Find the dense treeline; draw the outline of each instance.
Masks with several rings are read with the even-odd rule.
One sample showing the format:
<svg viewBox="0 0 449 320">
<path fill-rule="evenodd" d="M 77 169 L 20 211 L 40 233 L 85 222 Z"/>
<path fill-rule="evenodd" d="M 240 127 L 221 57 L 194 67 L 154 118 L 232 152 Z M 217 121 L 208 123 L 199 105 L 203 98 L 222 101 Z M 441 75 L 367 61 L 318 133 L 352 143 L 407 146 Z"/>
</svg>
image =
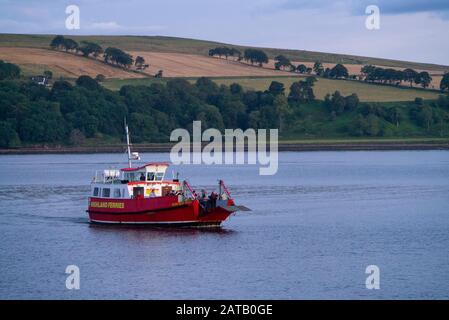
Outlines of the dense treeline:
<svg viewBox="0 0 449 320">
<path fill-rule="evenodd" d="M 61 80 L 55 81 L 51 89 L 32 82 L 17 79 L 15 68 L 2 62 L 0 66 L 7 70 L 12 70 L 5 80 L 0 81 L 0 147 L 14 147 L 30 144 L 65 144 L 78 145 L 83 143 L 85 139 L 110 137 L 118 140 L 123 137 L 123 118 L 127 118 L 132 131 L 133 142 L 168 142 L 171 131 L 176 128 L 191 128 L 193 120 L 201 120 L 203 128 L 216 128 L 220 130 L 227 128 L 279 128 L 281 137 L 288 138 L 308 137 L 363 136 L 449 136 L 449 96 L 442 96 L 437 101 L 425 102 L 418 98 L 411 103 L 360 103 L 356 94 L 344 96 L 337 92 L 327 96 L 324 101 L 316 101 L 313 89 L 316 80 L 313 76 L 294 83 L 286 89 L 283 83 L 273 81 L 266 91 L 244 90 L 239 84 L 219 85 L 207 78 L 200 78 L 194 83 L 181 79 L 168 80 L 166 84 L 156 83 L 149 86 L 125 86 L 118 92 L 107 90 L 89 76 L 80 76 L 74 84 Z"/>
</svg>

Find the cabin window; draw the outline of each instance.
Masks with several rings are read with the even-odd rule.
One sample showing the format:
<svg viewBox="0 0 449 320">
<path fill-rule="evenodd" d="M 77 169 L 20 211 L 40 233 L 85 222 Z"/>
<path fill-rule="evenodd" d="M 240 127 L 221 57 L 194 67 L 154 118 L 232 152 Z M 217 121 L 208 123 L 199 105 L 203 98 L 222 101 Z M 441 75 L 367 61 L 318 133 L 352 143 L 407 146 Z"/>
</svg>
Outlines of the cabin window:
<svg viewBox="0 0 449 320">
<path fill-rule="evenodd" d="M 114 189 L 114 195 L 113 193 L 114 198 L 120 198 L 121 196 L 121 190 L 119 189 Z"/>
<path fill-rule="evenodd" d="M 93 191 L 93 196 L 97 197 L 99 194 L 99 188 L 97 187 L 95 187 Z"/>
<path fill-rule="evenodd" d="M 135 181 L 136 181 L 135 174 L 134 172 L 126 172 L 124 178 L 125 176 L 125 180 L 132 181 L 130 182 Z"/>
<path fill-rule="evenodd" d="M 133 190 L 133 197 L 136 198 L 139 196 L 144 196 L 144 187 L 134 187 Z"/>
<path fill-rule="evenodd" d="M 103 188 L 102 191 L 102 197 L 109 198 L 110 196 L 110 188 Z"/>
<path fill-rule="evenodd" d="M 153 173 L 155 172 L 148 172 L 147 175 L 147 181 L 154 181 L 155 174 Z"/>
<path fill-rule="evenodd" d="M 158 181 L 161 181 L 163 179 L 164 173 L 162 172 L 158 173 L 156 173 L 156 179 L 154 180 Z"/>
<path fill-rule="evenodd" d="M 138 180 L 141 181 L 145 181 L 145 173 L 138 173 Z"/>
</svg>

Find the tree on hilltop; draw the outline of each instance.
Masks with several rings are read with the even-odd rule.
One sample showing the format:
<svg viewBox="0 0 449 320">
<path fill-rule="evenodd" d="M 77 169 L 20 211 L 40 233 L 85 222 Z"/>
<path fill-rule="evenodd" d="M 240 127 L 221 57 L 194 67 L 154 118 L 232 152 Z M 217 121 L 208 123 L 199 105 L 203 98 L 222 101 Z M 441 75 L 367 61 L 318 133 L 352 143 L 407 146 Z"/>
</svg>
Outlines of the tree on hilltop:
<svg viewBox="0 0 449 320">
<path fill-rule="evenodd" d="M 131 55 L 125 52 L 120 49 L 112 47 L 108 47 L 105 51 L 103 56 L 106 63 L 111 63 L 122 66 L 122 67 L 129 68 L 133 63 L 133 59 Z"/>
<path fill-rule="evenodd" d="M 275 69 L 280 70 L 284 70 L 288 67 L 291 67 L 292 65 L 290 60 L 283 55 L 279 55 L 275 57 Z"/>
<path fill-rule="evenodd" d="M 97 57 L 104 52 L 101 46 L 95 43 L 86 41 L 82 41 L 81 44 L 82 44 L 79 50 L 83 55 L 83 56 L 87 57 L 90 55 L 94 55 L 92 56 Z"/>
<path fill-rule="evenodd" d="M 257 49 L 246 49 L 244 52 L 244 57 L 245 61 L 249 61 L 252 64 L 256 63 L 260 66 L 264 65 L 262 64 L 264 63 L 268 63 L 268 57 L 264 51 Z"/>
<path fill-rule="evenodd" d="M 344 65 L 340 64 L 336 64 L 330 71 L 329 76 L 332 78 L 338 79 L 341 78 L 346 78 L 349 76 L 347 68 Z"/>
</svg>

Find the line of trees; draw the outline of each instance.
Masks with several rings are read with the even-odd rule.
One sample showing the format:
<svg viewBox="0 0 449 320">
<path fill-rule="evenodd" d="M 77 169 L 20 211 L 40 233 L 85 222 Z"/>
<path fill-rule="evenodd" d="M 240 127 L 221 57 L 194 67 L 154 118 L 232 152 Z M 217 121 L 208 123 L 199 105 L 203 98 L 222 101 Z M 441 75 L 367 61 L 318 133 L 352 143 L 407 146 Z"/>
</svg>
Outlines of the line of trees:
<svg viewBox="0 0 449 320">
<path fill-rule="evenodd" d="M 87 41 L 83 41 L 81 42 L 82 46 L 79 49 L 79 50 L 82 54 L 84 57 L 88 57 L 92 55 L 92 56 L 96 58 L 101 54 L 103 53 L 103 51 L 102 47 L 98 44 L 91 42 Z"/>
<path fill-rule="evenodd" d="M 316 76 L 332 79 L 338 79 L 363 80 L 367 82 L 387 84 L 399 86 L 403 81 L 408 82 L 411 87 L 415 84 L 428 89 L 433 79 L 427 71 L 418 72 L 410 68 L 404 70 L 400 70 L 391 68 L 383 68 L 370 65 L 366 65 L 362 67 L 361 72 L 362 76 L 352 74 L 350 75 L 348 69 L 342 64 L 338 63 L 331 68 L 325 68 L 319 60 L 314 63 L 313 67 L 309 67 L 304 64 L 294 65 L 289 58 L 282 54 L 275 56 L 274 69 L 310 75 L 313 72 Z M 239 61 L 244 60 L 252 64 L 256 64 L 262 67 L 264 63 L 268 63 L 269 59 L 266 53 L 259 49 L 246 49 L 242 57 L 241 53 L 234 48 L 224 47 L 217 47 L 209 50 L 209 56 L 217 56 L 221 58 L 223 55 L 227 60 L 229 56 L 237 56 Z M 445 74 L 440 84 L 441 91 L 449 90 L 449 75 Z"/>
<path fill-rule="evenodd" d="M 298 66 L 295 66 L 288 58 L 283 55 L 279 55 L 275 57 L 275 63 L 274 65 L 276 70 L 281 70 L 300 73 L 301 74 L 311 74 L 312 70 L 312 68 L 308 67 L 307 66 L 303 64 L 299 64 Z"/>
<path fill-rule="evenodd" d="M 72 39 L 63 37 L 64 36 L 59 35 L 54 37 L 50 43 L 50 47 L 53 49 L 61 50 L 66 51 L 72 51 L 77 52 L 79 47 L 78 43 Z"/>
<path fill-rule="evenodd" d="M 215 47 L 217 48 L 210 49 L 208 53 L 209 56 L 217 56 L 221 58 L 223 55 L 227 60 L 229 56 L 233 57 L 237 57 L 240 61 L 241 57 L 241 52 L 238 50 L 234 48 L 224 47 Z"/>
<path fill-rule="evenodd" d="M 432 82 L 432 78 L 427 71 L 418 72 L 410 68 L 404 70 L 400 70 L 391 68 L 383 68 L 370 65 L 362 66 L 361 72 L 365 82 L 379 83 L 399 86 L 403 81 L 409 83 L 411 87 L 414 84 L 419 85 L 424 88 L 428 88 Z M 301 74 L 314 74 L 321 77 L 333 79 L 342 79 L 361 80 L 362 78 L 357 75 L 350 75 L 348 70 L 343 64 L 337 63 L 333 68 L 324 68 L 322 63 L 319 60 L 314 63 L 313 67 L 309 67 L 304 64 L 300 64 L 296 66 L 291 62 L 289 58 L 282 54 L 275 56 L 274 66 L 276 70 L 280 70 L 293 72 Z M 209 50 L 209 56 L 216 56 L 220 57 L 225 56 L 226 60 L 230 56 L 237 56 L 239 61 L 243 59 L 247 62 L 258 65 L 262 67 L 264 63 L 268 63 L 268 57 L 264 51 L 257 49 L 246 49 L 242 58 L 240 51 L 233 48 L 225 47 L 217 47 Z M 440 84 L 441 91 L 449 90 L 449 75 L 445 74 Z"/>
<path fill-rule="evenodd" d="M 336 64 L 333 68 L 328 68 L 324 69 L 321 62 L 315 62 L 313 68 L 302 64 L 295 66 L 288 58 L 283 55 L 279 55 L 275 57 L 275 63 L 274 65 L 276 70 L 281 70 L 294 72 L 302 74 L 310 74 L 315 71 L 315 75 L 327 78 L 340 79 L 346 79 L 350 77 L 347 69 L 344 65 L 340 64 Z"/>
<path fill-rule="evenodd" d="M 410 68 L 403 70 L 399 70 L 391 68 L 385 68 L 377 67 L 372 65 L 369 65 L 362 67 L 361 72 L 365 77 L 365 81 L 370 82 L 375 82 L 387 84 L 391 84 L 400 85 L 401 81 L 408 82 L 411 87 L 415 83 L 416 85 L 420 85 L 424 88 L 428 88 L 432 80 L 432 78 L 429 73 L 425 71 L 421 72 L 418 72 Z"/>
<path fill-rule="evenodd" d="M 137 70 L 144 70 L 149 67 L 144 58 L 139 55 L 134 61 L 133 56 L 118 48 L 113 47 L 109 47 L 104 50 L 99 44 L 89 41 L 81 41 L 79 45 L 75 40 L 59 35 L 54 37 L 50 43 L 52 49 L 79 54 L 85 57 L 92 57 L 96 59 L 102 57 L 105 63 L 114 65 L 129 69 L 134 65 Z"/>
</svg>

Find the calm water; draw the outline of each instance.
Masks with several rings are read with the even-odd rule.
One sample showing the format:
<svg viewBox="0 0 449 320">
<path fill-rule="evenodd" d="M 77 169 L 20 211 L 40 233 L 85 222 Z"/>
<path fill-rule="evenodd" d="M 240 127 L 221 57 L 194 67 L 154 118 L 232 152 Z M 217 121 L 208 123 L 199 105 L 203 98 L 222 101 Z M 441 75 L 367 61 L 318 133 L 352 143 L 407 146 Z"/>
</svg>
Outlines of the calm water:
<svg viewBox="0 0 449 320">
<path fill-rule="evenodd" d="M 223 178 L 238 202 L 252 208 L 252 212 L 239 213 L 226 221 L 221 231 L 173 230 L 89 225 L 85 211 L 90 181 L 95 170 L 120 166 L 125 157 L 120 154 L 76 155 L 28 155 L 0 157 L 0 299 L 44 298 L 81 299 L 87 298 L 196 299 L 251 299 L 358 298 L 362 299 L 393 298 L 449 298 L 449 151 L 400 152 L 337 152 L 281 153 L 278 175 L 268 177 L 259 176 L 256 166 L 222 166 L 218 167 L 184 166 L 177 168 L 193 185 L 211 187 L 218 178 Z M 365 267 L 372 264 L 380 267 L 380 290 L 366 290 L 365 285 Z M 79 266 L 81 274 L 81 290 L 67 290 L 65 268 L 71 264 Z M 143 154 L 142 158 L 148 161 L 169 159 L 167 154 Z"/>
</svg>

